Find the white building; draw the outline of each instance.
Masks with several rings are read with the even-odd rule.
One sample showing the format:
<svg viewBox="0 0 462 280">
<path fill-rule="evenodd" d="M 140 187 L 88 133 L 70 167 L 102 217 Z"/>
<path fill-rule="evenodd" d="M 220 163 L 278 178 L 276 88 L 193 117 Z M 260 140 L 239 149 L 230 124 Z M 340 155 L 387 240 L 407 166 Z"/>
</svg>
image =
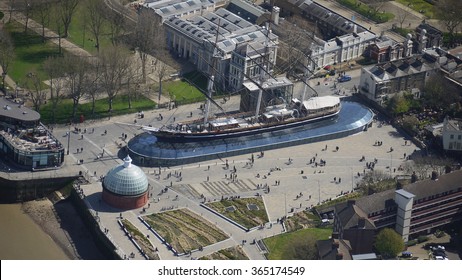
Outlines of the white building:
<svg viewBox="0 0 462 280">
<path fill-rule="evenodd" d="M 442 137 L 443 143 L 443 149 L 445 150 L 456 151 L 462 151 L 462 120 L 458 119 L 450 119 L 446 117 L 443 123 Z"/>
</svg>

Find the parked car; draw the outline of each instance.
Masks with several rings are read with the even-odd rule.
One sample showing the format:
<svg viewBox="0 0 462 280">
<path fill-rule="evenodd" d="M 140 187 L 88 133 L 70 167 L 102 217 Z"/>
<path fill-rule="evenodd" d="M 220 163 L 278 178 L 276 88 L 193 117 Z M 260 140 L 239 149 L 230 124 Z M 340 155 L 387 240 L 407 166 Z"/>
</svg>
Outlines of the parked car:
<svg viewBox="0 0 462 280">
<path fill-rule="evenodd" d="M 346 82 L 351 80 L 352 79 L 351 76 L 348 75 L 344 75 L 338 78 L 338 82 Z"/>
<path fill-rule="evenodd" d="M 412 257 L 412 253 L 407 251 L 403 251 L 405 252 L 402 252 L 401 257 L 404 258 L 411 258 Z"/>
<path fill-rule="evenodd" d="M 437 260 L 450 260 L 446 257 L 438 256 L 435 256 L 434 259 Z"/>
</svg>

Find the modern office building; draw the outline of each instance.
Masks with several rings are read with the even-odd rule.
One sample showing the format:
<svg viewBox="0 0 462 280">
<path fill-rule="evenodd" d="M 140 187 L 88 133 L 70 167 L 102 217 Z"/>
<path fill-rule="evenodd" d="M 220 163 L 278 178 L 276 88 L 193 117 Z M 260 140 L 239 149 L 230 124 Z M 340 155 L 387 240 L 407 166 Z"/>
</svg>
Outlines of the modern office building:
<svg viewBox="0 0 462 280">
<path fill-rule="evenodd" d="M 352 249 L 352 254 L 362 254 L 372 252 L 375 235 L 383 228 L 392 228 L 401 235 L 404 241 L 430 233 L 437 228 L 447 224 L 462 220 L 462 169 L 433 178 L 416 182 L 395 190 L 393 189 L 338 204 L 335 206 L 333 235 L 340 239 L 345 239 L 350 242 Z"/>
</svg>

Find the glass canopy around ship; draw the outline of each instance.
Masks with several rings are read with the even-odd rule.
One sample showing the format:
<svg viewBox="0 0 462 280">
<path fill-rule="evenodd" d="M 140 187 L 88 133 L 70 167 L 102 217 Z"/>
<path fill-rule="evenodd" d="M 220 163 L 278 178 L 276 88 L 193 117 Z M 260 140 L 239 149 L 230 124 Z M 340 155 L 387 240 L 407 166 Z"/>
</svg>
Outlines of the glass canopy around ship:
<svg viewBox="0 0 462 280">
<path fill-rule="evenodd" d="M 219 157 L 233 156 L 241 154 L 285 147 L 333 139 L 348 136 L 363 131 L 366 126 L 373 120 L 374 115 L 372 111 L 359 103 L 346 101 L 341 101 L 342 107 L 339 113 L 336 117 L 315 122 L 299 127 L 247 136 L 232 138 L 228 138 L 210 141 L 180 142 L 177 143 L 158 140 L 156 137 L 148 133 L 144 133 L 137 136 L 130 140 L 127 146 L 129 153 L 137 164 L 148 166 L 163 166 L 176 165 L 212 159 Z"/>
</svg>

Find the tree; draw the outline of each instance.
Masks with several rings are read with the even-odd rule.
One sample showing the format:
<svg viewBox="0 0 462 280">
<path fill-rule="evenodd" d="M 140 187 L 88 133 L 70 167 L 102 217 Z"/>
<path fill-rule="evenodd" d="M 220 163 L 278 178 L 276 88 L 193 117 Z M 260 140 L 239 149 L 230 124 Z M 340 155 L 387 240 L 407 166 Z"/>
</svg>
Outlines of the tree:
<svg viewBox="0 0 462 280">
<path fill-rule="evenodd" d="M 8 9 L 9 14 L 8 23 L 12 22 L 11 21 L 13 12 L 15 9 L 16 1 L 18 0 L 8 0 L 8 7 L 9 11 Z"/>
<path fill-rule="evenodd" d="M 100 62 L 97 60 L 87 66 L 87 73 L 84 78 L 83 84 L 84 94 L 91 99 L 92 107 L 91 111 L 92 117 L 95 113 L 96 101 L 98 97 L 101 93 L 100 78 L 101 80 L 100 66 L 101 68 Z"/>
<path fill-rule="evenodd" d="M 403 24 L 404 22 L 408 17 L 410 15 L 409 8 L 405 7 L 407 8 L 400 9 L 396 12 L 396 16 L 400 25 L 401 30 L 403 28 Z"/>
<path fill-rule="evenodd" d="M 416 116 L 412 115 L 410 116 L 404 116 L 402 120 L 402 124 L 406 131 L 410 132 L 414 135 L 411 136 L 417 135 L 418 131 L 419 120 L 418 120 Z"/>
<path fill-rule="evenodd" d="M 118 13 L 111 9 L 109 9 L 106 14 L 106 20 L 108 21 L 109 25 L 111 41 L 114 47 L 117 43 L 117 39 L 124 33 L 125 27 L 126 21 L 125 23 L 125 18 L 123 15 Z"/>
<path fill-rule="evenodd" d="M 147 74 L 146 71 L 146 66 L 149 54 L 156 57 L 160 55 L 160 51 L 164 49 L 165 41 L 165 34 L 162 25 L 160 17 L 156 16 L 148 9 L 142 9 L 138 17 L 138 20 L 135 29 L 133 33 L 133 38 L 132 42 L 135 48 L 137 49 L 141 63 L 142 78 L 143 83 L 146 83 Z"/>
<path fill-rule="evenodd" d="M 448 110 L 452 104 L 456 103 L 460 101 L 460 97 L 458 93 L 458 88 L 451 83 L 441 74 L 435 74 L 429 78 L 425 85 L 423 98 L 426 106 L 437 109 L 442 108 Z"/>
<path fill-rule="evenodd" d="M 50 21 L 50 16 L 52 5 L 51 1 L 49 0 L 38 0 L 33 3 L 33 12 L 38 16 L 40 24 L 41 24 L 42 28 L 42 42 L 46 41 L 45 34 L 45 27 L 49 25 Z"/>
<path fill-rule="evenodd" d="M 359 184 L 359 188 L 364 195 L 370 195 L 379 192 L 384 191 L 388 189 L 395 188 L 396 184 L 395 180 L 391 178 L 390 173 L 379 170 L 374 170 L 366 173 Z"/>
<path fill-rule="evenodd" d="M 409 109 L 409 103 L 408 101 L 403 95 L 399 94 L 395 94 L 390 100 L 388 104 L 387 109 L 395 115 L 399 115 L 404 113 L 408 111 Z"/>
<path fill-rule="evenodd" d="M 105 21 L 104 14 L 106 12 L 105 5 L 102 1 L 86 0 L 86 12 L 88 19 L 86 23 L 95 40 L 95 46 L 98 52 L 100 47 L 99 40 L 103 25 L 104 21 Z"/>
<path fill-rule="evenodd" d="M 380 255 L 385 259 L 396 258 L 398 254 L 404 250 L 404 242 L 401 236 L 397 232 L 390 228 L 385 228 L 377 234 L 375 244 L 375 248 Z"/>
<path fill-rule="evenodd" d="M 28 24 L 32 11 L 33 5 L 32 0 L 16 0 L 15 2 L 14 0 L 14 5 L 15 9 L 21 11 L 23 14 L 25 18 L 24 31 L 24 33 L 26 33 L 28 29 Z"/>
<path fill-rule="evenodd" d="M 66 88 L 69 96 L 73 101 L 72 120 L 75 120 L 78 106 L 80 101 L 84 94 L 84 86 L 83 86 L 86 73 L 86 69 L 88 66 L 88 62 L 84 58 L 74 55 L 68 54 L 63 57 L 63 66 L 66 79 Z"/>
<path fill-rule="evenodd" d="M 123 83 L 127 77 L 126 75 L 130 65 L 131 61 L 128 55 L 122 48 L 117 46 L 113 46 L 106 49 L 102 50 L 99 56 L 101 63 L 101 84 L 105 91 L 108 97 L 108 112 L 112 112 L 113 106 L 113 101 L 123 86 Z"/>
<path fill-rule="evenodd" d="M 307 238 L 299 239 L 292 239 L 286 243 L 283 249 L 282 258 L 285 260 L 317 260 L 316 240 L 312 237 Z"/>
<path fill-rule="evenodd" d="M 26 87 L 30 89 L 29 96 L 31 100 L 34 107 L 35 111 L 39 112 L 42 105 L 46 103 L 46 93 L 43 87 L 43 84 L 41 80 L 35 73 L 31 72 L 26 75 Z"/>
<path fill-rule="evenodd" d="M 369 3 L 369 7 L 371 12 L 374 16 L 378 14 L 386 2 L 388 2 L 388 0 L 369 0 L 368 3 Z"/>
<path fill-rule="evenodd" d="M 5 79 L 8 72 L 9 71 L 14 59 L 15 54 L 14 49 L 14 45 L 12 40 L 10 36 L 4 29 L 0 29 L 0 65 L 2 69 L 2 89 L 5 89 Z"/>
<path fill-rule="evenodd" d="M 458 0 L 439 0 L 435 6 L 436 7 L 435 11 L 437 16 L 444 24 L 449 34 L 449 47 L 453 47 L 455 40 L 455 34 L 459 25 L 460 25 L 462 21 L 462 17 L 459 12 L 462 11 L 462 1 Z"/>
<path fill-rule="evenodd" d="M 49 89 L 50 93 L 50 97 L 49 99 L 51 103 L 52 113 L 52 122 L 56 122 L 56 111 L 59 104 L 64 97 L 63 90 L 64 86 L 65 78 L 62 74 L 61 70 L 63 66 L 64 62 L 62 57 L 48 57 L 45 61 L 43 65 L 44 72 L 47 74 L 47 77 L 50 84 L 50 88 Z"/>
<path fill-rule="evenodd" d="M 63 36 L 64 38 L 68 37 L 68 31 L 76 8 L 79 3 L 80 0 L 59 0 L 58 8 L 58 12 L 63 25 Z"/>
</svg>

